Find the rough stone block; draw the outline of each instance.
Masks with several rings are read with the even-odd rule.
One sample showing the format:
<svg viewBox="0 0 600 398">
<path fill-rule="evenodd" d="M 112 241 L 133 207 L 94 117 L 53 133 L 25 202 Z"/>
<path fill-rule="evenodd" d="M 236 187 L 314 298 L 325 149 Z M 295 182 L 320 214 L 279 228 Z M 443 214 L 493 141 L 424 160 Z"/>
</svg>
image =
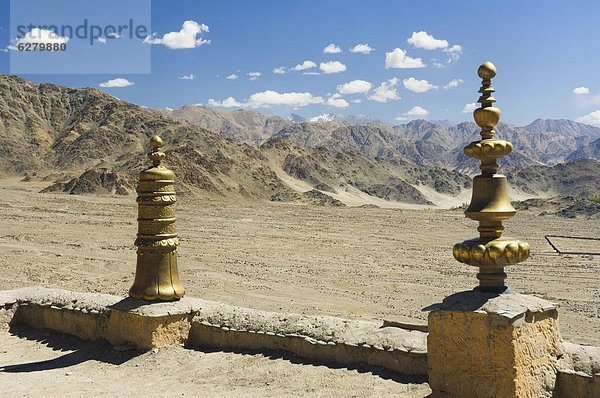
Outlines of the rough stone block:
<svg viewBox="0 0 600 398">
<path fill-rule="evenodd" d="M 470 291 L 450 296 L 429 314 L 428 354 L 429 382 L 434 397 L 528 397 L 535 398 L 552 397 L 556 379 L 556 362 L 562 351 L 558 322 L 558 313 L 555 304 L 535 297 L 517 294 L 495 294 Z"/>
</svg>

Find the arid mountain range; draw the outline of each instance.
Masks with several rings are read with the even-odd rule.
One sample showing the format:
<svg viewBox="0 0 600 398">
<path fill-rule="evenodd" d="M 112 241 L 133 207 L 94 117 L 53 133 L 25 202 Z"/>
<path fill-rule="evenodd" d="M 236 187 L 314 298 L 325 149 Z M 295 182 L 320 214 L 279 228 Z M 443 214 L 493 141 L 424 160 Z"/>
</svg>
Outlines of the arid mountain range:
<svg viewBox="0 0 600 398">
<path fill-rule="evenodd" d="M 406 124 L 395 126 L 378 121 L 370 121 L 366 118 L 346 117 L 335 115 L 322 115 L 314 121 L 293 121 L 248 110 L 227 111 L 201 106 L 189 105 L 177 110 L 157 110 L 162 114 L 179 121 L 186 121 L 219 133 L 230 140 L 255 146 L 259 146 L 270 138 L 284 138 L 303 146 L 324 147 L 335 151 L 348 150 L 358 152 L 369 157 L 400 158 L 419 164 L 430 164 L 452 169 L 469 168 L 471 161 L 462 154 L 462 148 L 470 142 L 479 139 L 479 129 L 474 122 L 452 123 L 436 123 L 423 120 L 416 120 Z M 550 120 L 538 119 L 523 128 L 501 122 L 496 129 L 500 138 L 511 141 L 517 150 L 509 156 L 506 164 L 510 167 L 537 164 L 553 165 L 567 160 L 598 155 L 600 128 L 568 120 Z"/>
<path fill-rule="evenodd" d="M 160 134 L 165 142 L 169 165 L 177 174 L 182 192 L 208 196 L 231 197 L 308 202 L 335 205 L 336 201 L 347 204 L 382 203 L 442 204 L 444 198 L 461 199 L 471 184 L 468 175 L 475 172 L 478 164 L 462 155 L 462 146 L 479 137 L 475 123 L 436 123 L 420 120 L 395 126 L 361 117 L 321 117 L 316 121 L 300 121 L 272 116 L 249 110 L 228 111 L 192 105 L 176 110 L 151 110 L 119 100 L 94 88 L 75 89 L 49 84 L 35 84 L 14 76 L 0 75 L 0 142 L 6 153 L 0 160 L 0 175 L 25 175 L 29 178 L 43 178 L 53 185 L 46 190 L 62 190 L 74 193 L 101 192 L 127 193 L 132 191 L 137 172 L 146 162 L 144 155 L 150 135 Z M 578 175 L 582 183 L 571 185 L 579 191 L 582 184 L 591 186 L 585 193 L 594 195 L 600 185 L 597 160 L 582 160 L 565 165 L 559 163 L 584 158 L 599 158 L 600 129 L 567 120 L 539 120 L 523 128 L 501 123 L 497 129 L 499 137 L 512 141 L 517 149 L 505 162 L 503 171 L 512 176 L 524 176 L 514 186 L 531 196 L 553 193 L 572 194 L 563 182 L 572 175 Z M 532 182 L 522 185 L 526 175 Z"/>
</svg>

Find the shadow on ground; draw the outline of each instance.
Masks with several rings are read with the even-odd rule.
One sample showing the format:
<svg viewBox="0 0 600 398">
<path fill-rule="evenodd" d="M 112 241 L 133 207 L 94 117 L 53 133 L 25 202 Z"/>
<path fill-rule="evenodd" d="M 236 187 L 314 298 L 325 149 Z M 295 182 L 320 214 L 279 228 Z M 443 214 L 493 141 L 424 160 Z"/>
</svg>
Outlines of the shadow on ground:
<svg viewBox="0 0 600 398">
<path fill-rule="evenodd" d="M 41 344 L 45 345 L 53 350 L 67 353 L 59 357 L 41 361 L 10 365 L 0 364 L 0 372 L 11 373 L 36 372 L 54 369 L 67 368 L 88 361 L 97 361 L 117 365 L 121 364 L 143 353 L 142 351 L 137 351 L 133 350 L 124 352 L 117 351 L 109 344 L 105 342 L 92 341 L 83 341 L 68 335 L 43 330 L 39 330 L 21 326 L 12 326 L 9 332 L 14 335 L 20 338 L 39 342 Z"/>
<path fill-rule="evenodd" d="M 67 368 L 89 361 L 96 361 L 116 365 L 120 365 L 146 352 L 131 350 L 122 352 L 114 349 L 109 343 L 102 341 L 83 341 L 75 337 L 46 330 L 39 330 L 20 325 L 12 326 L 9 332 L 17 337 L 37 342 L 46 346 L 54 351 L 66 353 L 56 358 L 40 361 L 17 364 L 0 364 L 0 373 L 18 373 L 37 372 L 54 369 Z M 386 380 L 391 380 L 395 382 L 405 384 L 409 383 L 416 384 L 427 383 L 427 377 L 415 375 L 400 375 L 378 367 L 362 365 L 346 365 L 323 361 L 305 359 L 284 351 L 274 350 L 249 350 L 198 348 L 193 347 L 195 351 L 206 353 L 215 353 L 222 352 L 253 356 L 260 355 L 271 360 L 284 360 L 296 365 L 313 366 L 317 367 L 321 366 L 333 369 L 345 369 L 363 374 L 370 374 Z"/>
<path fill-rule="evenodd" d="M 363 374 L 369 374 L 380 377 L 385 380 L 391 380 L 398 383 L 405 384 L 419 384 L 428 382 L 426 375 L 405 375 L 397 374 L 379 367 L 356 364 L 345 365 L 331 362 L 312 360 L 305 359 L 285 351 L 275 350 L 250 350 L 228 349 L 214 349 L 202 347 L 189 347 L 199 352 L 208 353 L 224 352 L 242 355 L 251 355 L 249 356 L 261 355 L 268 359 L 275 360 L 279 359 L 284 360 L 296 365 L 313 366 L 317 367 L 322 366 L 332 369 L 344 369 L 357 372 Z"/>
</svg>

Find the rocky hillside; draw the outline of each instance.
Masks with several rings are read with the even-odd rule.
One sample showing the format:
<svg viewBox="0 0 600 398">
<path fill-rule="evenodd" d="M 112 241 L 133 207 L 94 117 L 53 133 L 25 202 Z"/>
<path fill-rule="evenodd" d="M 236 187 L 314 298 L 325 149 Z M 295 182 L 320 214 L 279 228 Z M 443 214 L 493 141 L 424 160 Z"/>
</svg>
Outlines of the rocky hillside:
<svg viewBox="0 0 600 398">
<path fill-rule="evenodd" d="M 591 197 L 600 195 L 600 161 L 589 159 L 579 159 L 572 162 L 550 166 L 532 166 L 517 170 L 508 175 L 509 183 L 534 196 L 543 195 L 543 196 L 554 195 Z"/>
<path fill-rule="evenodd" d="M 177 121 L 186 122 L 200 126 L 210 131 L 217 132 L 227 139 L 238 143 L 242 143 L 254 146 L 259 146 L 280 131 L 297 123 L 319 123 L 321 128 L 331 129 L 335 126 L 347 126 L 373 124 L 384 125 L 384 122 L 364 116 L 358 116 L 328 113 L 307 119 L 297 114 L 292 114 L 287 119 L 262 113 L 247 109 L 239 109 L 231 111 L 199 105 L 186 105 L 178 109 L 153 109 L 154 112 Z"/>
<path fill-rule="evenodd" d="M 135 185 L 137 173 L 148 162 L 144 155 L 150 137 L 156 133 L 162 136 L 168 156 L 168 165 L 177 173 L 179 192 L 224 197 L 243 197 L 274 200 L 286 200 L 333 205 L 339 204 L 326 195 L 335 193 L 339 187 L 349 185 L 365 194 L 387 200 L 426 204 L 429 200 L 418 190 L 421 186 L 446 195 L 456 195 L 470 183 L 468 179 L 456 173 L 416 166 L 400 159 L 386 161 L 376 158 L 370 158 L 353 151 L 341 152 L 300 146 L 277 139 L 259 148 L 225 139 L 221 134 L 228 120 L 237 120 L 236 129 L 244 130 L 242 121 L 253 126 L 262 126 L 263 134 L 268 135 L 278 122 L 287 125 L 291 122 L 248 111 L 233 112 L 229 115 L 214 111 L 221 121 L 219 135 L 193 123 L 180 121 L 117 99 L 93 88 L 73 89 L 50 84 L 35 84 L 14 76 L 0 76 L 0 143 L 6 150 L 0 162 L 0 173 L 4 175 L 28 175 L 27 179 L 36 178 L 50 180 L 53 175 L 56 181 L 46 191 L 61 191 L 75 194 L 88 193 L 130 193 Z M 288 177 L 307 182 L 306 189 L 298 189 L 286 182 Z M 248 137 L 259 134 L 249 128 Z"/>
<path fill-rule="evenodd" d="M 478 173 L 478 163 L 463 154 L 462 149 L 469 142 L 480 139 L 479 128 L 472 121 L 455 124 L 445 121 L 434 122 L 423 120 L 415 120 L 405 124 L 395 126 L 363 116 L 350 116 L 338 114 L 324 114 L 311 118 L 304 118 L 293 113 L 288 120 L 249 110 L 230 111 L 200 106 L 188 105 L 176 110 L 154 110 L 177 121 L 185 121 L 219 133 L 229 140 L 258 147 L 270 139 L 285 139 L 306 147 L 323 147 L 333 151 L 354 151 L 371 158 L 403 159 L 420 165 L 432 165 L 471 174 Z M 511 141 L 515 147 L 515 151 L 500 161 L 504 172 L 532 165 L 552 165 L 581 158 L 600 158 L 600 128 L 562 119 L 558 120 L 538 119 L 523 128 L 502 122 L 496 128 L 499 138 Z"/>
<path fill-rule="evenodd" d="M 336 114 L 323 114 L 309 119 L 293 114 L 288 120 L 249 110 L 230 111 L 200 106 L 188 105 L 176 110 L 154 110 L 177 121 L 185 121 L 219 133 L 228 140 L 255 146 L 259 146 L 270 138 L 290 140 L 302 146 L 323 147 L 336 151 L 355 151 L 369 157 L 384 157 L 390 159 L 403 159 L 422 165 L 433 165 L 472 174 L 477 171 L 477 163 L 463 155 L 462 148 L 471 141 L 479 139 L 479 129 L 473 122 L 454 124 L 445 121 L 433 122 L 422 120 L 415 120 L 406 124 L 393 126 L 389 124 L 362 116 L 351 116 Z M 586 125 L 568 120 L 554 120 L 538 119 L 526 126 L 520 127 L 501 122 L 496 129 L 500 138 L 511 141 L 515 146 L 515 152 L 500 161 L 506 170 L 535 164 L 550 165 L 585 157 L 599 157 L 598 152 L 600 145 L 600 128 Z"/>
<path fill-rule="evenodd" d="M 553 215 L 565 218 L 573 218 L 582 217 L 590 219 L 600 219 L 600 197 L 560 196 L 546 198 L 534 198 L 515 203 L 514 208 L 520 211 L 527 210 L 532 211 L 541 216 L 548 215 Z"/>
<path fill-rule="evenodd" d="M 165 148 L 170 155 L 168 164 L 177 174 L 183 190 L 219 195 L 233 194 L 258 198 L 269 198 L 274 194 L 289 190 L 273 173 L 261 152 L 249 146 L 239 146 L 201 127 L 174 121 L 129 103 L 118 100 L 96 89 L 72 89 L 50 84 L 35 84 L 13 76 L 0 75 L 0 145 L 6 150 L 0 160 L 0 174 L 20 174 L 36 172 L 40 175 L 57 171 L 61 171 L 88 182 L 93 175 L 85 175 L 85 171 L 100 168 L 114 171 L 128 181 L 146 161 L 144 155 L 149 137 L 159 133 L 167 144 Z"/>
<path fill-rule="evenodd" d="M 210 196 L 287 200 L 334 205 L 348 192 L 382 200 L 424 204 L 458 195 L 470 186 L 470 180 L 460 172 L 476 170 L 477 164 L 462 154 L 462 145 L 479 137 L 474 123 L 433 123 L 421 120 L 398 126 L 381 123 L 352 124 L 350 119 L 313 122 L 296 122 L 245 110 L 231 112 L 201 107 L 186 107 L 174 112 L 150 110 L 122 101 L 93 88 L 75 89 L 49 84 L 35 84 L 14 76 L 0 75 L 0 143 L 6 151 L 0 162 L 0 175 L 25 175 L 55 183 L 48 190 L 82 193 L 90 192 L 124 194 L 132 191 L 138 170 L 147 163 L 144 153 L 150 136 L 159 133 L 167 144 L 164 149 L 169 154 L 168 165 L 178 174 L 179 191 Z M 512 141 L 519 150 L 506 159 L 505 170 L 517 188 L 535 195 L 597 194 L 599 183 L 598 162 L 578 160 L 565 165 L 543 166 L 563 157 L 574 158 L 595 154 L 600 130 L 573 122 L 539 120 L 524 128 L 499 124 L 498 135 Z"/>
<path fill-rule="evenodd" d="M 455 125 L 438 124 L 422 120 L 416 120 L 404 125 L 394 126 L 386 124 L 373 124 L 348 126 L 330 123 L 320 123 L 302 122 L 287 126 L 276 134 L 273 138 L 284 138 L 305 146 L 321 146 L 334 150 L 353 150 L 370 157 L 384 157 L 389 159 L 402 158 L 418 164 L 437 166 L 469 173 L 477 172 L 477 162 L 463 155 L 462 148 L 469 142 L 480 139 L 479 130 L 475 123 L 466 122 Z M 536 164 L 546 164 L 550 165 L 565 161 L 568 157 L 572 159 L 578 157 L 573 152 L 588 145 L 595 139 L 600 139 L 600 128 L 589 126 L 566 120 L 538 120 L 526 127 L 518 127 L 501 122 L 496 128 L 499 138 L 511 141 L 515 147 L 515 151 L 500 161 L 505 170 Z"/>
<path fill-rule="evenodd" d="M 173 120 L 187 122 L 217 133 L 229 140 L 237 143 L 258 146 L 277 132 L 293 122 L 276 116 L 272 116 L 249 110 L 241 109 L 233 111 L 227 111 L 215 108 L 196 105 L 187 105 L 181 108 L 173 110 L 165 109 L 153 110 L 156 112 Z"/>
<path fill-rule="evenodd" d="M 600 160 L 600 139 L 596 139 L 598 140 L 593 141 L 586 145 L 582 146 L 568 156 L 566 160 L 569 161 L 573 161 L 577 159 L 581 159 L 583 158 Z"/>
<path fill-rule="evenodd" d="M 334 193 L 348 185 L 373 196 L 387 200 L 409 203 L 427 204 L 431 203 L 418 188 L 424 186 L 443 194 L 454 196 L 471 186 L 471 179 L 460 173 L 434 167 L 418 165 L 401 160 L 392 160 L 381 158 L 370 158 L 353 151 L 340 151 L 334 152 L 322 147 L 313 148 L 300 146 L 290 141 L 279 139 L 271 139 L 260 148 L 279 167 L 288 175 L 304 182 L 314 188 L 325 192 Z"/>
</svg>

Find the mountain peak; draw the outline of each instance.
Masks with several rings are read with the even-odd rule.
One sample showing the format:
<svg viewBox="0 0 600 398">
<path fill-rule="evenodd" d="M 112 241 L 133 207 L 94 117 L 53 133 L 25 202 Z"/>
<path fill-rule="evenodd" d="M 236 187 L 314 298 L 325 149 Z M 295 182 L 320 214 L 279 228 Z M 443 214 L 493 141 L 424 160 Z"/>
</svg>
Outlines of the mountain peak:
<svg viewBox="0 0 600 398">
<path fill-rule="evenodd" d="M 337 116 L 332 113 L 324 113 L 317 116 L 313 117 L 308 120 L 311 122 L 330 122 L 335 120 Z"/>
<path fill-rule="evenodd" d="M 574 137 L 582 135 L 591 137 L 600 138 L 600 128 L 592 126 L 566 119 L 546 119 L 538 118 L 523 128 L 530 132 L 543 133 L 556 133 L 561 135 Z"/>
</svg>

